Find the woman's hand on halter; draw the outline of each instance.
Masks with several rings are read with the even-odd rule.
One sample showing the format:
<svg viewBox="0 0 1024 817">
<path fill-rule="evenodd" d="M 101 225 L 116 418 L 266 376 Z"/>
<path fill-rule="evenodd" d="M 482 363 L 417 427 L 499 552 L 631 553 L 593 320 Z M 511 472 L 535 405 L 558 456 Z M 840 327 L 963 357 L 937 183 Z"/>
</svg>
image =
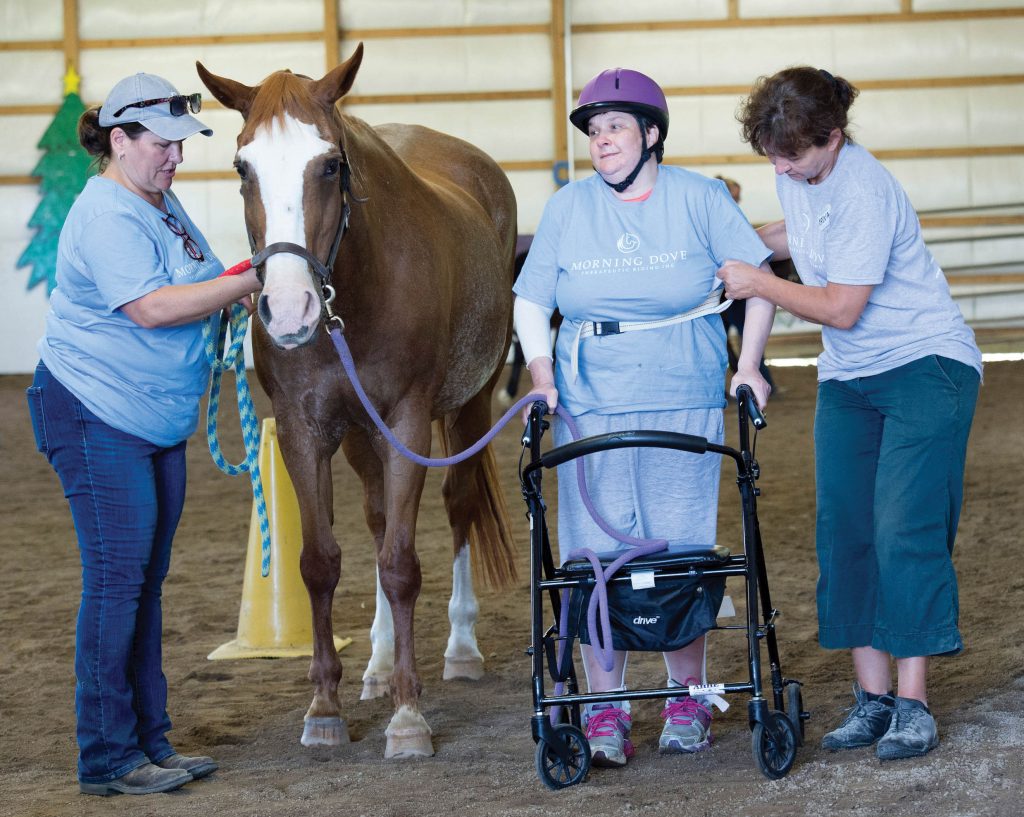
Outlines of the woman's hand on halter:
<svg viewBox="0 0 1024 817">
<path fill-rule="evenodd" d="M 541 395 L 548 406 L 549 413 L 553 413 L 557 405 L 558 393 L 554 384 L 553 363 L 552 358 L 543 356 L 535 358 L 528 363 L 527 368 L 530 373 L 532 383 L 529 393 Z M 521 414 L 524 424 L 527 424 L 532 405 L 526 405 Z"/>
</svg>

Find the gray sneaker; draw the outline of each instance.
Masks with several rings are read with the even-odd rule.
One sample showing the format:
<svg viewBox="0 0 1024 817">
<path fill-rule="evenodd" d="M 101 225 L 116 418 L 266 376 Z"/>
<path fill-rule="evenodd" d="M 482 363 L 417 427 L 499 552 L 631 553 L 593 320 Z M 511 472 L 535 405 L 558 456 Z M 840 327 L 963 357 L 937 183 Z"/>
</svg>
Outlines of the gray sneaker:
<svg viewBox="0 0 1024 817">
<path fill-rule="evenodd" d="M 890 695 L 881 695 L 872 701 L 856 682 L 853 686 L 856 703 L 839 727 L 825 735 L 822 741 L 822 748 L 833 751 L 870 746 L 880 739 L 888 731 L 894 712 L 894 697 Z"/>
<path fill-rule="evenodd" d="M 879 760 L 889 760 L 922 756 L 936 747 L 939 743 L 936 722 L 929 709 L 923 702 L 913 699 L 896 697 L 894 714 L 887 732 L 879 741 L 876 751 Z"/>
</svg>

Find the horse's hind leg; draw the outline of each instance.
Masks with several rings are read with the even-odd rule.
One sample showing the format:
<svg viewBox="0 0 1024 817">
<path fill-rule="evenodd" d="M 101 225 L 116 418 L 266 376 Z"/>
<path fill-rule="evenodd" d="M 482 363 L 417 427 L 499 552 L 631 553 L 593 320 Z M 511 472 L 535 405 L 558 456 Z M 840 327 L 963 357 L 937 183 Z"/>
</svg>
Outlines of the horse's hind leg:
<svg viewBox="0 0 1024 817">
<path fill-rule="evenodd" d="M 444 679 L 464 678 L 476 680 L 482 677 L 484 659 L 478 647 L 475 633 L 478 605 L 473 586 L 470 541 L 476 546 L 478 558 L 482 558 L 484 571 L 495 585 L 504 585 L 514 574 L 511 559 L 511 537 L 508 530 L 507 513 L 496 481 L 493 454 L 489 449 L 450 468 L 443 483 L 443 492 L 453 537 L 453 585 L 449 608 L 450 634 L 445 654 Z M 485 390 L 464 407 L 442 436 L 446 450 L 457 452 L 469 447 L 487 432 L 490 424 L 489 389 Z"/>
<path fill-rule="evenodd" d="M 371 655 L 362 678 L 363 688 L 360 696 L 360 700 L 369 700 L 390 695 L 390 683 L 394 668 L 394 624 L 389 603 L 381 587 L 379 571 L 376 571 L 376 586 L 375 613 L 370 632 Z"/>
<path fill-rule="evenodd" d="M 379 458 L 371 447 L 365 433 L 361 428 L 352 427 L 342 443 L 343 454 L 362 482 L 364 491 L 363 508 L 367 524 L 375 544 L 375 553 L 379 552 L 383 545 L 386 525 L 385 511 L 383 505 L 383 476 Z M 375 573 L 376 589 L 374 617 L 370 632 L 371 655 L 362 679 L 364 685 L 359 699 L 366 700 L 387 696 L 390 692 L 390 683 L 394 668 L 394 626 L 390 605 L 381 587 L 379 569 Z"/>
</svg>

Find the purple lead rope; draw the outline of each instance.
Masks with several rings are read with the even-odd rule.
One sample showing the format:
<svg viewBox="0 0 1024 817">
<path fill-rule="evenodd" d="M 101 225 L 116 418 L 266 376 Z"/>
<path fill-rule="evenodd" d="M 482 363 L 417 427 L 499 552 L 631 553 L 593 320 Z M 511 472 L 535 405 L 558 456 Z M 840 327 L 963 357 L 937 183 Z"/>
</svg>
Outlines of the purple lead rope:
<svg viewBox="0 0 1024 817">
<path fill-rule="evenodd" d="M 596 524 L 608 535 L 632 548 L 603 569 L 596 553 L 588 548 L 575 549 L 568 554 L 569 560 L 584 558 L 592 565 L 595 577 L 595 588 L 588 603 L 587 620 L 595 655 L 604 672 L 610 671 L 615 663 L 606 584 L 621 566 L 636 558 L 665 550 L 669 543 L 664 539 L 640 539 L 614 530 L 603 518 L 594 506 L 587 488 L 583 459 L 579 457 L 576 461 L 577 481 L 584 504 Z M 341 330 L 335 326 L 328 331 L 344 369 L 361 403 L 376 426 L 393 447 L 412 462 L 428 467 L 442 467 L 459 463 L 482 450 L 524 406 L 544 399 L 544 395 L 528 394 L 512 405 L 491 429 L 473 445 L 458 454 L 443 458 L 425 457 L 410 450 L 391 431 L 370 401 L 358 378 L 352 356 Z M 554 411 L 567 425 L 573 440 L 579 440 L 578 429 L 570 414 L 559 404 Z M 564 636 L 568 626 L 569 591 L 562 590 L 562 600 L 559 631 Z M 558 664 L 560 669 L 566 643 L 563 636 L 558 649 Z M 564 682 L 557 682 L 554 694 L 561 694 Z M 556 707 L 551 714 L 553 723 L 558 711 Z"/>
</svg>

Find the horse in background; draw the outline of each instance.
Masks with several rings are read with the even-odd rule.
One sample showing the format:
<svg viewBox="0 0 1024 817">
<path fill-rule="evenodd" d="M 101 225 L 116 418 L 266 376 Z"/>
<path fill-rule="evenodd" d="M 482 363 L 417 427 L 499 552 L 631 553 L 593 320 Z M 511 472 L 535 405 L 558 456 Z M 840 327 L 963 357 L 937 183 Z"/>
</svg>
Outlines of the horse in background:
<svg viewBox="0 0 1024 817">
<path fill-rule="evenodd" d="M 437 421 L 445 454 L 465 450 L 491 427 L 491 394 L 505 361 L 511 335 L 511 282 L 516 233 L 516 205 L 510 183 L 493 159 L 466 142 L 422 127 L 392 124 L 374 128 L 335 105 L 351 88 L 363 57 L 362 43 L 351 57 L 319 80 L 279 70 L 254 87 L 212 74 L 197 62 L 198 73 L 215 98 L 244 117 L 235 160 L 252 249 L 273 252 L 265 261 L 253 343 L 257 377 L 273 403 L 283 457 L 298 497 L 303 539 L 300 568 L 312 605 L 314 652 L 308 675 L 315 688 L 301 740 L 304 745 L 335 745 L 349 740 L 337 696 L 343 669 L 333 642 L 331 607 L 340 575 L 341 551 L 332 531 L 334 518 L 331 459 L 339 447 L 364 486 L 364 514 L 376 548 L 378 578 L 377 609 L 371 636 L 373 653 L 364 679 L 363 698 L 391 692 L 396 711 L 387 729 L 386 757 L 433 754 L 431 732 L 417 705 L 421 690 L 414 650 L 414 608 L 422 583 L 415 547 L 415 524 L 426 471 L 394 451 L 370 421 L 342 367 L 324 324 L 328 304 L 341 321 L 362 385 L 386 423 L 413 452 L 430 454 L 432 421 Z M 478 607 L 472 584 L 470 545 L 475 552 L 474 567 L 497 588 L 514 582 L 512 535 L 490 448 L 447 470 L 442 491 L 453 536 L 453 591 L 449 609 L 451 632 L 445 655 L 445 677 L 480 678 L 484 662 L 473 634 Z"/>
</svg>

